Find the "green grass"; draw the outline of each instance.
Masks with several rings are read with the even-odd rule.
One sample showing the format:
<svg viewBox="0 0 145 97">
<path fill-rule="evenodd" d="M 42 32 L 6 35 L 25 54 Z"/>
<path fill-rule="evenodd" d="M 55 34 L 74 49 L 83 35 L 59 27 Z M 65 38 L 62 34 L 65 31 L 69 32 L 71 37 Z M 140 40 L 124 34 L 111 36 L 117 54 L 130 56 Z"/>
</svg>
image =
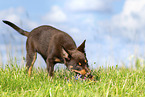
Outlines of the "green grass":
<svg viewBox="0 0 145 97">
<path fill-rule="evenodd" d="M 6 65 L 4 69 L 0 68 L 0 96 L 3 97 L 126 97 L 124 96 L 131 97 L 145 97 L 145 68 L 143 67 L 135 69 L 119 67 L 111 67 L 105 68 L 101 67 L 95 70 L 92 70 L 92 74 L 93 74 L 96 80 L 97 81 L 93 81 L 87 80 L 83 81 L 80 79 L 76 80 L 73 78 L 74 74 L 66 70 L 57 70 L 55 71 L 55 75 L 53 79 L 48 78 L 46 70 L 44 70 L 40 68 L 36 69 L 34 67 L 31 78 L 29 77 L 25 71 L 26 68 L 22 67 L 21 68 L 14 63 L 13 62 L 10 66 Z"/>
</svg>

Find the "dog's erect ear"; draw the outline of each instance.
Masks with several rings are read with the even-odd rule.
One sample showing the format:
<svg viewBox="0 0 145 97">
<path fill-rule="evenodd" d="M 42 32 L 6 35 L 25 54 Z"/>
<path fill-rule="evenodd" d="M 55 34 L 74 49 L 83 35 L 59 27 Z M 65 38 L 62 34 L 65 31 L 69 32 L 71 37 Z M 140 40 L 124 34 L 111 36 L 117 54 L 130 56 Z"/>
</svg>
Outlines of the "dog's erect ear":
<svg viewBox="0 0 145 97">
<path fill-rule="evenodd" d="M 62 48 L 63 58 L 67 59 L 65 60 L 70 60 L 71 56 L 69 52 L 70 51 L 67 51 L 63 46 Z"/>
<path fill-rule="evenodd" d="M 83 53 L 85 53 L 85 44 L 86 40 L 84 40 L 82 44 L 76 49 L 80 51 Z"/>
</svg>

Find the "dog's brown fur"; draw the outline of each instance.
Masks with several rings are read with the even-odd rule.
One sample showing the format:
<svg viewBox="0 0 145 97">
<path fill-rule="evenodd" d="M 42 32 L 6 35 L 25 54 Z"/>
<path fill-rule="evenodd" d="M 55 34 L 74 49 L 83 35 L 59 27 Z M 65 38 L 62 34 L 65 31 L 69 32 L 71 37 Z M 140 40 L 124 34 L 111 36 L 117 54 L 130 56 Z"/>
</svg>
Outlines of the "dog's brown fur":
<svg viewBox="0 0 145 97">
<path fill-rule="evenodd" d="M 26 58 L 26 67 L 27 65 L 29 75 L 31 75 L 31 73 L 33 65 L 34 64 L 37 57 L 37 53 L 38 53 L 42 56 L 45 61 L 47 65 L 47 69 L 49 74 L 49 76 L 53 76 L 54 66 L 57 63 L 64 63 L 70 70 L 83 75 L 90 74 L 90 70 L 89 70 L 86 56 L 84 48 L 85 48 L 85 41 L 77 48 L 75 43 L 74 41 L 68 34 L 53 27 L 44 25 L 42 26 L 40 26 L 34 29 L 29 33 L 29 32 L 23 30 L 14 24 L 8 21 L 3 20 L 3 22 L 7 24 L 13 28 L 21 34 L 28 37 L 27 39 L 26 46 L 27 53 Z"/>
</svg>

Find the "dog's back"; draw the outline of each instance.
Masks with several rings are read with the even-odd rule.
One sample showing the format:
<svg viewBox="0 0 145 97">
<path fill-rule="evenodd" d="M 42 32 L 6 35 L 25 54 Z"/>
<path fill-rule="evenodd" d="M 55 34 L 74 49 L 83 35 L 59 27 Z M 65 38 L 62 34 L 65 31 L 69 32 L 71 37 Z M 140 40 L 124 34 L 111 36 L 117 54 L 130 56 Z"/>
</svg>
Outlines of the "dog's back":
<svg viewBox="0 0 145 97">
<path fill-rule="evenodd" d="M 59 50 L 60 52 L 62 47 L 59 46 L 63 46 L 63 47 L 68 49 L 66 50 L 71 50 L 76 48 L 76 45 L 72 38 L 66 33 L 55 28 L 50 26 L 41 26 L 39 27 L 38 27 L 32 30 L 29 35 L 27 41 L 27 45 L 29 45 L 29 44 L 34 46 L 35 50 L 39 53 L 43 55 L 44 58 L 47 58 L 48 52 L 47 53 L 48 49 L 50 49 L 54 46 L 56 46 L 57 50 L 57 52 L 55 53 L 59 54 Z"/>
</svg>

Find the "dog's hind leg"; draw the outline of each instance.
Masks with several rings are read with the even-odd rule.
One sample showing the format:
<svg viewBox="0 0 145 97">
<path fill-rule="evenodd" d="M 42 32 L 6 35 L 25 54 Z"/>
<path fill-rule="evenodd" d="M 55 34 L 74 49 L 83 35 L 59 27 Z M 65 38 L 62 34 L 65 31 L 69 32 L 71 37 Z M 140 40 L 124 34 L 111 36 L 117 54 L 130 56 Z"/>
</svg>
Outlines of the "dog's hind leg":
<svg viewBox="0 0 145 97">
<path fill-rule="evenodd" d="M 37 57 L 37 52 L 29 52 L 27 51 L 26 61 L 27 61 L 26 65 L 29 76 L 31 75 L 32 69 Z"/>
</svg>

